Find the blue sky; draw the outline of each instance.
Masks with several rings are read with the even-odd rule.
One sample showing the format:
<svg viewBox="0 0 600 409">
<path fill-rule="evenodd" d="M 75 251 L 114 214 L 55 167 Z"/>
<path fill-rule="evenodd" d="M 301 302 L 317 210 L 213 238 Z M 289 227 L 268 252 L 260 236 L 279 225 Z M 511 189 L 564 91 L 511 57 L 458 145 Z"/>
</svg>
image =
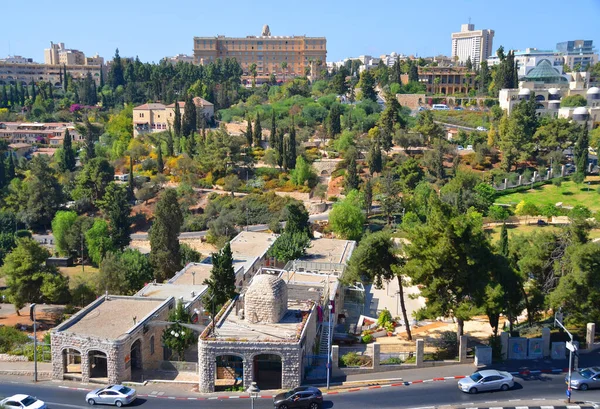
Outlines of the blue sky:
<svg viewBox="0 0 600 409">
<path fill-rule="evenodd" d="M 259 35 L 263 24 L 269 24 L 273 35 L 327 36 L 328 61 L 366 54 L 376 56 L 393 52 L 425 56 L 442 54 L 450 55 L 450 34 L 470 19 L 477 28 L 495 29 L 494 49 L 501 45 L 507 49 L 533 47 L 551 50 L 559 40 L 593 39 L 596 48 L 600 48 L 600 0 L 577 0 L 573 2 L 553 0 L 389 0 L 371 1 L 345 0 L 257 1 L 225 0 L 180 0 L 176 1 L 140 0 L 104 0 L 96 2 L 65 0 L 49 5 L 48 0 L 30 0 L 26 2 L 10 1 L 3 5 L 0 20 L 0 57 L 17 54 L 43 62 L 43 49 L 49 47 L 50 41 L 65 43 L 68 48 L 80 49 L 88 55 L 98 53 L 107 59 L 111 59 L 117 46 L 122 56 L 139 56 L 142 61 L 158 61 L 162 57 L 181 53 L 192 54 L 192 36 L 226 35 L 231 36 Z"/>
</svg>

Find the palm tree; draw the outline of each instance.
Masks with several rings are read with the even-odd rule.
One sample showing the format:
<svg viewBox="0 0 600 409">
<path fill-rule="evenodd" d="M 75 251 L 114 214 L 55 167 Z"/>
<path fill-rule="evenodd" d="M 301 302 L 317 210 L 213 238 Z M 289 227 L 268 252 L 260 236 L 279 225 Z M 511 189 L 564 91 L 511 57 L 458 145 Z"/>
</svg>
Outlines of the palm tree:
<svg viewBox="0 0 600 409">
<path fill-rule="evenodd" d="M 436 77 L 433 82 L 434 82 L 434 95 L 438 93 L 437 92 L 439 85 L 441 81 L 441 79 L 440 77 Z"/>
<path fill-rule="evenodd" d="M 256 63 L 252 63 L 249 67 L 249 71 L 251 74 L 253 78 L 252 83 L 252 87 L 255 87 L 256 83 L 257 69 L 257 65 Z"/>
<path fill-rule="evenodd" d="M 284 62 L 281 62 L 281 68 L 283 72 L 284 78 L 284 83 L 286 80 L 286 73 L 288 66 L 287 62 L 286 61 L 282 61 Z"/>
</svg>

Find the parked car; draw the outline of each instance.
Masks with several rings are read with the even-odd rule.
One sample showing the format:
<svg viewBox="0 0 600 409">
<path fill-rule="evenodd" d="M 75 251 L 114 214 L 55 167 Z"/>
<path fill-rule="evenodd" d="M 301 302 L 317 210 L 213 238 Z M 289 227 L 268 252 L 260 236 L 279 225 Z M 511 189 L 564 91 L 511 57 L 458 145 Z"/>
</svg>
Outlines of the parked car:
<svg viewBox="0 0 600 409">
<path fill-rule="evenodd" d="M 346 333 L 334 333 L 333 336 L 333 340 L 332 338 L 333 343 L 338 345 L 342 345 L 347 344 L 345 345 L 353 344 L 358 342 L 358 338 L 350 334 Z"/>
<path fill-rule="evenodd" d="M 457 106 L 453 108 L 454 110 L 459 111 L 463 111 L 464 109 L 464 108 L 460 106 Z"/>
<path fill-rule="evenodd" d="M 464 147 L 462 145 L 458 145 L 457 148 L 458 151 L 464 150 Z"/>
<path fill-rule="evenodd" d="M 479 126 L 475 129 L 478 131 L 480 131 L 484 132 L 488 131 L 487 128 L 486 128 L 482 126 Z"/>
<path fill-rule="evenodd" d="M 47 405 L 43 401 L 39 400 L 34 397 L 28 395 L 22 394 L 17 394 L 0 401 L 0 407 L 4 407 L 8 409 L 16 408 L 25 409 L 46 409 Z"/>
<path fill-rule="evenodd" d="M 537 225 L 540 226 L 545 226 L 549 224 L 545 221 L 541 219 L 538 219 L 537 221 Z"/>
<path fill-rule="evenodd" d="M 136 391 L 134 389 L 121 385 L 110 385 L 110 386 L 103 388 L 93 390 L 86 395 L 86 400 L 89 405 L 101 404 L 110 405 L 114 405 L 118 407 L 132 403 L 137 397 Z"/>
<path fill-rule="evenodd" d="M 445 104 L 433 104 L 432 109 L 433 110 L 450 110 L 450 108 Z"/>
<path fill-rule="evenodd" d="M 502 371 L 492 370 L 483 370 L 474 373 L 458 381 L 458 387 L 461 391 L 473 394 L 483 391 L 499 390 L 506 391 L 514 386 L 514 378 L 510 373 Z"/>
<path fill-rule="evenodd" d="M 466 150 L 473 150 L 473 145 L 467 145 Z"/>
<path fill-rule="evenodd" d="M 590 367 L 588 368 L 583 368 L 578 371 L 574 371 L 571 376 L 571 388 L 584 391 L 593 388 L 600 388 L 600 367 Z M 568 385 L 568 374 L 565 378 L 565 381 Z"/>
<path fill-rule="evenodd" d="M 322 392 L 317 388 L 309 386 L 301 386 L 286 392 L 278 394 L 274 397 L 274 407 L 278 409 L 290 409 L 294 408 L 311 409 L 320 409 L 323 402 Z"/>
<path fill-rule="evenodd" d="M 418 109 L 419 112 L 427 110 L 427 108 L 422 106 L 421 105 Z"/>
</svg>

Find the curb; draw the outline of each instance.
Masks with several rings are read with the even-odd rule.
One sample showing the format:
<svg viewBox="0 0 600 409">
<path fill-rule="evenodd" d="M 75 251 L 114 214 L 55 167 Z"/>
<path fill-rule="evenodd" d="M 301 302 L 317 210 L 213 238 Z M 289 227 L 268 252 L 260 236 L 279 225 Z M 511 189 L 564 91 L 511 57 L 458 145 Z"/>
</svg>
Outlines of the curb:
<svg viewBox="0 0 600 409">
<path fill-rule="evenodd" d="M 323 396 L 331 396 L 340 394 L 353 393 L 361 391 L 407 386 L 415 384 L 438 382 L 463 379 L 466 375 L 458 375 L 456 376 L 437 377 L 431 379 L 408 381 L 402 381 L 402 378 L 386 379 L 359 381 L 352 381 L 341 386 L 349 386 L 338 390 L 322 391 Z M 235 399 L 250 399 L 250 395 L 231 395 L 176 397 L 177 396 L 165 396 L 163 392 L 148 394 L 138 394 L 139 397 L 160 399 L 197 401 Z M 558 374 L 569 371 L 563 367 L 554 369 L 532 370 L 527 370 L 508 372 L 512 375 L 519 375 L 523 376 L 536 375 L 544 373 Z M 90 391 L 91 389 L 58 385 L 58 388 L 71 390 L 84 391 Z M 258 399 L 272 399 L 274 395 L 265 395 L 257 396 Z M 361 383 L 370 385 L 365 386 L 351 385 L 348 383 L 357 384 Z M 372 385 L 379 382 L 381 383 L 390 382 L 380 385 Z M 326 386 L 324 385 L 310 385 L 313 386 Z"/>
</svg>

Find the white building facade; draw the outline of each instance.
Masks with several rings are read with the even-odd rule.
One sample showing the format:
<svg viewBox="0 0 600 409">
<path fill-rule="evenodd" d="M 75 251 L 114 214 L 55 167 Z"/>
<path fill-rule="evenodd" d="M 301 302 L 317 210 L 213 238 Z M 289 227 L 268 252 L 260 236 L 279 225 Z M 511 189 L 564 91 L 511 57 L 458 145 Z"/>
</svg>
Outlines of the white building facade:
<svg viewBox="0 0 600 409">
<path fill-rule="evenodd" d="M 459 62 L 463 64 L 470 58 L 473 66 L 477 67 L 480 63 L 488 58 L 493 52 L 493 44 L 494 30 L 487 29 L 475 30 L 473 24 L 462 24 L 460 32 L 452 33 L 451 37 L 452 41 L 452 53 L 451 55 L 453 59 L 457 58 Z"/>
</svg>

